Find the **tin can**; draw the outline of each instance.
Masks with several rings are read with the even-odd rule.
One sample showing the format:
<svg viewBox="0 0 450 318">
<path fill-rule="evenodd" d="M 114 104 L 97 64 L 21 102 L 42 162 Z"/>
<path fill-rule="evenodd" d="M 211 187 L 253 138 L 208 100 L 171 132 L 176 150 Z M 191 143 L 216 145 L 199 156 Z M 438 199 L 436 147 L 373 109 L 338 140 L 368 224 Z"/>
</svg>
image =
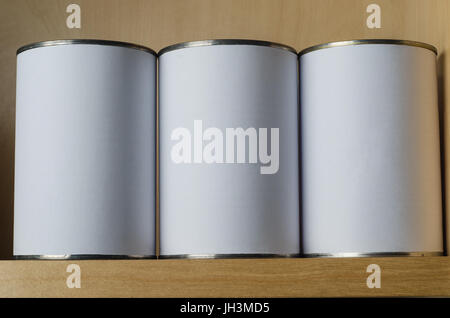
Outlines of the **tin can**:
<svg viewBox="0 0 450 318">
<path fill-rule="evenodd" d="M 227 39 L 182 43 L 168 47 L 159 52 L 160 128 L 160 257 L 251 257 L 290 256 L 299 254 L 298 91 L 298 63 L 297 56 L 292 48 L 271 42 Z"/>
<path fill-rule="evenodd" d="M 156 88 L 156 54 L 151 49 L 128 43 L 98 40 L 58 40 L 31 44 L 18 49 L 17 56 L 16 143 L 15 168 L 14 255 L 18 258 L 100 258 L 155 257 L 155 246 Z"/>
<path fill-rule="evenodd" d="M 322 44 L 300 52 L 302 185 L 302 227 L 303 251 L 306 256 L 442 255 L 443 250 L 443 237 L 436 61 L 437 50 L 430 45 L 412 41 L 390 40 L 358 40 Z"/>
</svg>

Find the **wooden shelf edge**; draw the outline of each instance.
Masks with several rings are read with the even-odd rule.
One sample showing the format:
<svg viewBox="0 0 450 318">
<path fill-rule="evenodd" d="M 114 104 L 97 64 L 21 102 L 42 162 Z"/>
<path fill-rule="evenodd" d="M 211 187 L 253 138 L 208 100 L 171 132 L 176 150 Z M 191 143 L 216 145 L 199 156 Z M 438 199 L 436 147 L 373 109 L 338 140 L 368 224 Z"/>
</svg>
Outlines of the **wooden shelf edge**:
<svg viewBox="0 0 450 318">
<path fill-rule="evenodd" d="M 423 296 L 450 297 L 450 257 L 399 257 L 377 258 L 265 259 L 223 259 L 201 260 L 64 260 L 60 261 L 28 260 L 0 261 L 0 297 L 370 297 L 381 296 L 396 297 Z M 366 270 L 369 264 L 378 264 L 381 269 L 381 288 L 368 289 L 366 281 L 369 274 Z M 68 264 L 79 264 L 81 271 L 81 288 L 67 288 L 66 281 L 70 274 L 66 271 Z"/>
</svg>

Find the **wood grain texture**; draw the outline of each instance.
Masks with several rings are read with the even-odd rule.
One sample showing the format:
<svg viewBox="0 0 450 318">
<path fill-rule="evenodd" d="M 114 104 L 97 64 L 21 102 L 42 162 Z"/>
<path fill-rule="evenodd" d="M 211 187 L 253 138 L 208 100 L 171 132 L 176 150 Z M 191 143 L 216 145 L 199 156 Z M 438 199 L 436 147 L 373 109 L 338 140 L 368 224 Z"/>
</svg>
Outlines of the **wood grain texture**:
<svg viewBox="0 0 450 318">
<path fill-rule="evenodd" d="M 73 261 L 0 261 L 0 297 L 343 297 L 388 296 L 450 296 L 450 257 L 410 257 L 406 258 L 324 259 L 250 259 L 228 260 L 155 260 Z M 81 289 L 69 289 L 66 285 L 67 274 L 66 265 L 75 263 L 81 266 Z M 378 264 L 381 268 L 381 289 L 369 289 L 366 284 L 367 274 L 366 269 L 369 264 Z"/>
<path fill-rule="evenodd" d="M 128 41 L 148 46 L 156 50 L 176 42 L 216 38 L 247 38 L 280 42 L 294 47 L 298 50 L 320 43 L 339 40 L 365 38 L 394 38 L 423 41 L 435 45 L 439 51 L 440 100 L 442 127 L 443 160 L 448 163 L 450 159 L 446 151 L 450 146 L 448 124 L 449 114 L 446 110 L 449 100 L 450 81 L 446 79 L 450 73 L 450 64 L 445 60 L 450 46 L 449 30 L 450 26 L 449 10 L 450 4 L 447 0 L 376 0 L 382 9 L 382 28 L 370 30 L 365 25 L 367 15 L 365 9 L 372 0 L 199 0 L 98 0 L 94 1 L 76 0 L 82 11 L 82 29 L 67 29 L 65 22 L 67 5 L 75 1 L 55 0 L 0 0 L 0 150 L 0 258 L 12 257 L 13 219 L 13 190 L 15 107 L 15 53 L 18 47 L 35 41 L 70 38 L 92 38 Z M 444 175 L 448 182 L 450 176 L 450 170 L 445 168 Z M 449 211 L 450 200 L 446 200 L 446 206 Z M 450 228 L 450 216 L 446 220 Z M 447 197 L 450 190 L 447 186 Z M 450 234 L 447 239 L 450 245 Z"/>
</svg>

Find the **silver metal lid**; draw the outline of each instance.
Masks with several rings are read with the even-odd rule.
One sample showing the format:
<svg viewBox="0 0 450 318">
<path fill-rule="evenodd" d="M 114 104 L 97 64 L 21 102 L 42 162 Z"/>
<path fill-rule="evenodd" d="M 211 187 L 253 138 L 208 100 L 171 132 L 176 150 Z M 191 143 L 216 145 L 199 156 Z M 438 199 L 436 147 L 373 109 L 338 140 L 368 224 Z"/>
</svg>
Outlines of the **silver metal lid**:
<svg viewBox="0 0 450 318">
<path fill-rule="evenodd" d="M 139 50 L 147 52 L 157 56 L 157 53 L 153 50 L 144 46 L 126 42 L 115 41 L 109 40 L 85 39 L 67 39 L 63 40 L 54 40 L 38 42 L 25 45 L 19 48 L 16 53 L 17 55 L 25 51 L 36 48 L 63 45 L 85 44 L 92 45 L 117 46 L 130 48 Z"/>
<path fill-rule="evenodd" d="M 257 40 L 239 39 L 213 39 L 211 40 L 193 41 L 174 44 L 166 47 L 160 50 L 157 54 L 160 56 L 165 53 L 176 50 L 181 49 L 197 47 L 205 46 L 220 45 L 243 45 L 264 46 L 281 49 L 291 52 L 295 54 L 298 52 L 295 49 L 289 46 L 282 44 L 273 42 Z"/>
<path fill-rule="evenodd" d="M 436 54 L 438 53 L 436 47 L 426 43 L 414 41 L 406 40 L 384 39 L 362 39 L 360 40 L 353 40 L 330 42 L 321 44 L 309 47 L 299 52 L 299 56 L 318 50 L 337 47 L 348 46 L 352 45 L 375 44 L 403 45 L 418 47 L 424 48 L 430 50 Z"/>
</svg>

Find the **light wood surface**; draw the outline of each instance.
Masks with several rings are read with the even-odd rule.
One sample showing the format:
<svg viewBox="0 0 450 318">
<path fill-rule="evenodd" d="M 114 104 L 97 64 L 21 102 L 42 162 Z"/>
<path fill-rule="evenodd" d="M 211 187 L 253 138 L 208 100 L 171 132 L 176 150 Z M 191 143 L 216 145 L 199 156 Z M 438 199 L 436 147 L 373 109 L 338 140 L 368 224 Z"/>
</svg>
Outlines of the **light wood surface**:
<svg viewBox="0 0 450 318">
<path fill-rule="evenodd" d="M 12 257 L 13 234 L 13 192 L 16 49 L 22 45 L 37 41 L 70 38 L 95 38 L 134 42 L 158 50 L 167 45 L 183 41 L 219 38 L 242 38 L 266 40 L 284 43 L 300 50 L 312 45 L 330 41 L 365 38 L 391 38 L 423 41 L 435 46 L 439 49 L 438 63 L 442 128 L 443 159 L 448 167 L 450 140 L 448 127 L 450 98 L 450 62 L 448 57 L 450 46 L 450 1 L 444 0 L 195 0 L 69 0 L 0 0 L 0 238 L 0 258 Z M 375 296 L 450 296 L 450 257 L 431 258 L 332 259 L 211 260 L 205 261 L 160 260 L 156 261 L 78 261 L 82 268 L 83 287 L 77 291 L 65 287 L 67 261 L 0 261 L 0 296 L 190 296 Z M 367 289 L 365 267 L 373 261 L 383 268 L 382 289 Z M 66 6 L 70 3 L 80 4 L 82 12 L 82 30 L 66 28 Z M 371 3 L 380 4 L 382 11 L 382 28 L 369 30 L 365 24 L 367 14 L 364 9 Z M 446 211 L 450 206 L 450 186 L 446 186 Z M 444 170 L 445 179 L 450 181 L 450 168 Z M 446 217 L 447 228 L 450 228 L 450 217 Z"/>
<path fill-rule="evenodd" d="M 156 50 L 176 42 L 216 38 L 243 38 L 267 40 L 284 43 L 300 50 L 312 45 L 330 41 L 364 38 L 393 38 L 424 41 L 436 46 L 439 50 L 440 102 L 445 129 L 443 133 L 443 145 L 448 149 L 450 141 L 447 123 L 449 116 L 445 106 L 449 104 L 450 65 L 446 57 L 450 48 L 450 2 L 446 0 L 265 0 L 101 0 L 92 1 L 80 0 L 75 1 L 51 0 L 0 0 L 0 182 L 0 258 L 12 257 L 14 138 L 16 49 L 22 45 L 43 40 L 71 38 L 94 38 L 127 41 L 145 45 Z M 365 23 L 367 17 L 366 6 L 374 2 L 382 7 L 382 29 L 368 29 Z M 66 6 L 74 2 L 81 6 L 82 29 L 68 29 L 65 22 L 67 17 Z M 450 181 L 450 171 L 446 168 L 445 177 Z M 445 152 L 445 161 L 449 162 L 449 157 Z"/>
<path fill-rule="evenodd" d="M 338 297 L 381 296 L 450 296 L 450 257 L 410 257 L 406 258 L 327 259 L 250 259 L 228 260 L 127 260 L 102 261 L 0 261 L 0 297 Z M 381 268 L 381 288 L 369 289 L 366 284 L 367 276 L 366 269 L 369 264 L 378 264 Z M 81 269 L 81 289 L 71 289 L 66 286 L 66 280 L 69 275 L 66 270 L 68 264 L 78 264 Z"/>
</svg>

